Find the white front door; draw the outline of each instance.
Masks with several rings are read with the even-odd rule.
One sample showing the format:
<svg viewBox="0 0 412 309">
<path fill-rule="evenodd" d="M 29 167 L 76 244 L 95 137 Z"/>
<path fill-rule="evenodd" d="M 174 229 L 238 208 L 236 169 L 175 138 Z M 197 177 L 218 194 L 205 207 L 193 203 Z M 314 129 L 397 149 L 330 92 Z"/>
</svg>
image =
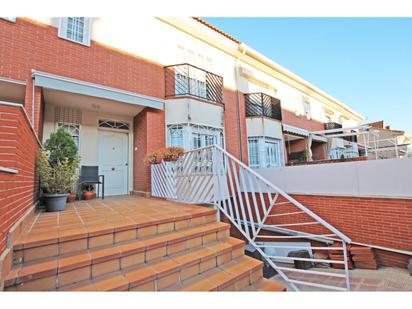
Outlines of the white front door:
<svg viewBox="0 0 412 309">
<path fill-rule="evenodd" d="M 124 133 L 107 131 L 99 130 L 99 148 L 98 157 L 99 173 L 105 177 L 105 195 L 121 195 L 128 194 L 128 135 Z"/>
</svg>

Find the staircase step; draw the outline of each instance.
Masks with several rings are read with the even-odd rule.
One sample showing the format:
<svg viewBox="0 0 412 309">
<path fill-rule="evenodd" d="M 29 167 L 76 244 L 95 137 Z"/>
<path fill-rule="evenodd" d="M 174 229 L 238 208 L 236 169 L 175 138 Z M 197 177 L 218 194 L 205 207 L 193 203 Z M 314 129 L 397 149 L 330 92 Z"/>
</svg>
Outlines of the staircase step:
<svg viewBox="0 0 412 309">
<path fill-rule="evenodd" d="M 220 267 L 213 268 L 203 273 L 169 287 L 165 290 L 172 291 L 240 291 L 253 284 L 262 278 L 262 274 L 263 262 L 246 256 L 241 257 L 219 266 Z"/>
<path fill-rule="evenodd" d="M 216 222 L 216 213 L 214 209 L 200 209 L 185 213 L 162 215 L 157 215 L 156 217 L 140 216 L 136 216 L 117 221 L 101 223 L 93 225 L 76 226 L 66 225 L 58 230 L 53 230 L 49 231 L 41 230 L 31 231 L 31 233 L 21 235 L 13 244 L 13 262 L 15 265 L 27 262 L 39 260 L 46 257 L 50 257 L 77 252 L 83 250 L 99 248 L 128 241 L 145 238 L 151 236 L 160 235 L 174 231 L 180 231 L 198 227 L 201 229 L 205 224 Z"/>
<path fill-rule="evenodd" d="M 269 279 L 261 278 L 261 279 L 249 286 L 242 290 L 245 291 L 252 291 L 271 292 L 282 292 L 287 291 L 287 288 L 284 286 Z"/>
<path fill-rule="evenodd" d="M 47 277 L 58 275 L 60 281 L 64 282 L 63 286 L 74 280 L 88 277 L 88 270 L 91 269 L 91 276 L 94 277 L 119 269 L 126 268 L 138 264 L 147 263 L 154 259 L 164 256 L 170 255 L 188 249 L 204 245 L 217 240 L 228 238 L 230 226 L 224 223 L 218 222 L 184 229 L 179 232 L 171 232 L 114 245 L 100 249 L 85 250 L 72 255 L 64 255 L 57 257 L 50 257 L 18 265 L 14 267 L 6 279 L 5 284 L 5 288 L 15 285 L 19 285 L 25 282 Z"/>
<path fill-rule="evenodd" d="M 106 291 L 132 290 L 135 291 L 154 291 L 165 290 L 169 287 L 177 284 L 184 279 L 185 280 L 195 277 L 202 273 L 205 273 L 216 267 L 219 256 L 235 251 L 242 241 L 238 240 L 227 239 L 208 244 L 207 247 L 202 247 L 192 250 L 188 250 L 171 256 L 157 259 L 150 263 L 131 268 L 118 271 L 90 280 L 64 287 L 60 290 L 89 291 L 87 290 Z M 203 269 L 202 265 L 206 263 L 214 266 Z M 125 284 L 126 280 L 128 283 L 127 287 Z"/>
<path fill-rule="evenodd" d="M 129 243 L 81 253 L 57 258 L 49 258 L 44 261 L 27 263 L 14 267 L 5 280 L 5 288 L 21 287 L 29 282 L 49 277 L 57 278 L 57 287 L 65 286 L 75 282 L 101 276 L 105 274 L 139 265 L 143 265 L 160 258 L 167 256 L 175 258 L 177 262 L 190 266 L 197 261 L 181 255 L 191 249 L 199 257 L 201 257 L 200 266 L 203 269 L 208 267 L 209 260 L 213 257 L 219 264 L 232 258 L 232 250 L 234 258 L 239 256 L 244 244 L 242 240 L 229 239 L 229 225 L 218 222 L 209 224 L 199 227 L 185 230 L 184 233 L 178 232 L 173 232 Z M 182 275 L 190 274 L 190 269 Z M 204 248 L 194 250 L 200 246 Z"/>
</svg>

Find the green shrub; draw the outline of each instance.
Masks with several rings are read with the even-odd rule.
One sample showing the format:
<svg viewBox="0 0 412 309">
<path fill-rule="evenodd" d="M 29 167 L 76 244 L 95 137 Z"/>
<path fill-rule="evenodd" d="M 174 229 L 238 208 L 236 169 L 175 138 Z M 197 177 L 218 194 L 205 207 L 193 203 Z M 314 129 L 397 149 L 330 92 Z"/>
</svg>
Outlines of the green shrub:
<svg viewBox="0 0 412 309">
<path fill-rule="evenodd" d="M 81 160 L 77 155 L 77 147 L 72 137 L 68 132 L 61 128 L 51 134 L 44 144 L 44 148 L 39 151 L 37 170 L 40 178 L 40 185 L 44 193 L 56 194 L 57 193 L 67 193 L 73 191 L 73 189 L 78 180 L 78 176 L 77 169 Z"/>
<path fill-rule="evenodd" d="M 72 137 L 69 132 L 62 128 L 60 128 L 55 132 L 50 134 L 50 137 L 46 141 L 44 145 L 44 149 L 50 153 L 48 159 L 51 165 L 55 166 L 62 162 L 66 157 L 71 165 L 77 157 L 77 153 L 78 149 Z"/>
<path fill-rule="evenodd" d="M 67 193 L 71 191 L 78 179 L 78 175 L 76 171 L 78 165 L 80 161 L 78 157 L 74 158 L 71 164 L 68 159 L 64 158 L 60 163 L 56 165 L 52 165 L 49 158 L 47 154 L 44 150 L 39 150 L 38 167 L 38 171 L 40 179 L 41 187 L 44 193 L 56 194 L 59 193 Z"/>
</svg>

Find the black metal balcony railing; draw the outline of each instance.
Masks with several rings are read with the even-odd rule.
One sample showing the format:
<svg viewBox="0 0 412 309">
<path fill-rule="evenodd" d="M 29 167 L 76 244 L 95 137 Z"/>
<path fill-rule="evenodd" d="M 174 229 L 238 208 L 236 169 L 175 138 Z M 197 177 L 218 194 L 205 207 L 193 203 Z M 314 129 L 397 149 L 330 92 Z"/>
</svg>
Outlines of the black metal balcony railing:
<svg viewBox="0 0 412 309">
<path fill-rule="evenodd" d="M 329 123 L 324 123 L 324 129 L 327 130 L 338 129 L 342 128 L 342 125 L 338 123 L 334 122 L 327 122 Z M 325 135 L 335 134 L 339 134 L 343 133 L 343 131 L 339 131 L 337 132 L 329 133 L 325 133 Z"/>
<path fill-rule="evenodd" d="M 224 104 L 223 97 L 223 77 L 217 75 L 192 65 L 188 64 L 178 64 L 178 65 L 165 66 L 165 97 L 192 96 L 216 103 Z"/>
<path fill-rule="evenodd" d="M 281 101 L 278 99 L 270 96 L 263 93 L 251 93 L 249 94 L 245 94 L 246 112 L 246 117 L 261 116 L 269 117 L 278 120 L 282 120 L 281 105 Z"/>
<path fill-rule="evenodd" d="M 342 125 L 338 123 L 334 122 L 327 122 L 329 123 L 325 123 L 324 126 L 325 130 L 339 129 L 342 128 Z"/>
</svg>

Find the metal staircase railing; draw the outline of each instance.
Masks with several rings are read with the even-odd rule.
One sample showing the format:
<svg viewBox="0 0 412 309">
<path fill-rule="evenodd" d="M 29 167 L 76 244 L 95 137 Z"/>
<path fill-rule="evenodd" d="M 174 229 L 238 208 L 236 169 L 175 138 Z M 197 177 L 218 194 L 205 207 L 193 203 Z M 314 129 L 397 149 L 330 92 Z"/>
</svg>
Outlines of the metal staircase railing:
<svg viewBox="0 0 412 309">
<path fill-rule="evenodd" d="M 152 195 L 160 197 L 178 200 L 187 203 L 212 203 L 237 229 L 249 244 L 253 246 L 269 265 L 274 268 L 291 289 L 298 290 L 301 285 L 330 290 L 346 291 L 350 289 L 347 247 L 351 240 L 337 229 L 304 206 L 285 192 L 267 180 L 229 153 L 217 145 L 202 148 L 186 152 L 179 160 L 173 163 L 164 162 L 157 165 L 152 165 Z M 326 268 L 313 270 L 299 269 L 289 266 L 294 261 L 309 262 L 313 266 L 321 263 L 334 266 L 333 272 Z M 283 249 L 309 249 L 310 257 L 288 257 L 271 252 Z M 314 256 L 313 251 L 320 252 L 331 252 L 325 259 Z M 306 242 L 312 242 L 309 247 Z"/>
</svg>

